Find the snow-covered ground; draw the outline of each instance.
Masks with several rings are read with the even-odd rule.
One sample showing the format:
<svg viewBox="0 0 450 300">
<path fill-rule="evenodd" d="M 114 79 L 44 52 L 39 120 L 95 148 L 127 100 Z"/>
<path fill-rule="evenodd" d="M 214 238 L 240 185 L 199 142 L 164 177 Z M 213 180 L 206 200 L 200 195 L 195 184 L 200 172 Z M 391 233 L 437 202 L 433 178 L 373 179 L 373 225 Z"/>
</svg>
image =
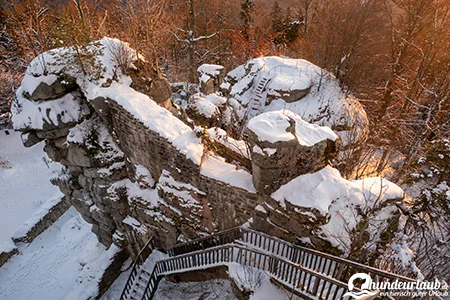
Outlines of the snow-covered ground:
<svg viewBox="0 0 450 300">
<path fill-rule="evenodd" d="M 15 232 L 19 228 L 49 199 L 55 196 L 62 195 L 57 187 L 52 185 L 49 181 L 53 172 L 60 169 L 61 165 L 57 163 L 45 163 L 43 159 L 49 160 L 43 149 L 44 143 L 38 144 L 30 148 L 25 148 L 22 143 L 20 133 L 9 130 L 10 135 L 6 135 L 5 130 L 0 130 L 0 243 L 10 242 L 10 238 Z"/>
<path fill-rule="evenodd" d="M 0 299 L 5 300 L 44 299 L 49 300 L 74 299 L 78 300 L 95 298 L 98 292 L 98 283 L 118 249 L 113 246 L 108 249 L 99 243 L 95 235 L 91 232 L 91 225 L 85 222 L 72 207 L 61 218 L 29 244 L 16 244 L 20 254 L 13 257 L 0 268 Z M 43 209 L 48 209 L 48 205 L 58 200 L 62 195 L 57 187 L 53 186 L 49 181 L 53 174 L 61 168 L 60 164 L 51 162 L 43 150 L 44 142 L 29 148 L 23 146 L 19 133 L 9 130 L 9 136 L 5 130 L 0 130 L 0 249 L 14 246 L 10 238 L 25 227 L 30 227 L 38 215 L 42 215 Z"/>
<path fill-rule="evenodd" d="M 238 299 L 233 293 L 230 281 L 222 279 L 217 279 L 209 281 L 199 282 L 188 282 L 174 283 L 163 279 L 160 283 L 157 291 L 155 295 L 155 300 L 192 300 L 197 299 L 210 300 L 214 300 L 218 299 L 223 300 L 233 300 Z"/>
<path fill-rule="evenodd" d="M 18 247 L 21 254 L 15 256 L 0 269 L 0 299 L 5 300 L 43 299 L 50 300 L 75 299 L 73 300 L 94 299 L 98 292 L 98 283 L 109 264 L 111 259 L 119 249 L 112 245 L 108 250 L 100 243 L 91 231 L 91 225 L 85 222 L 74 209 L 70 208 L 62 217 L 30 244 L 22 244 Z"/>
</svg>

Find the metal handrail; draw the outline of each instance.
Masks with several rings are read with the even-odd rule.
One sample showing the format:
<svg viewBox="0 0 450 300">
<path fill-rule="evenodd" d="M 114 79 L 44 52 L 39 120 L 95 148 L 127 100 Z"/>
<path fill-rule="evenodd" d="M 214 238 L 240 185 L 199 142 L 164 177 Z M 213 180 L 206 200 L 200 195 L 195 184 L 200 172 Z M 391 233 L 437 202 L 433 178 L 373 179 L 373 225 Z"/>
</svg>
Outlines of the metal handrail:
<svg viewBox="0 0 450 300">
<path fill-rule="evenodd" d="M 412 282 L 416 280 L 407 277 L 372 267 L 343 258 L 304 247 L 296 245 L 249 228 L 239 227 L 235 227 L 230 229 L 223 231 L 198 239 L 180 244 L 175 245 L 169 248 L 169 255 L 173 256 L 179 254 L 207 248 L 207 247 L 200 248 L 190 247 L 189 246 L 199 242 L 215 239 L 216 237 L 229 235 L 230 233 L 239 238 L 237 240 L 248 242 L 248 240 L 244 241 L 244 232 L 255 234 L 264 238 L 284 245 L 284 247 L 288 247 L 288 250 L 282 249 L 287 253 L 293 253 L 292 248 L 312 255 L 319 256 L 334 262 L 343 264 L 348 267 L 352 267 L 361 270 L 380 276 L 395 280 L 396 279 Z M 256 246 L 267 251 L 273 252 L 275 249 L 267 249 L 261 246 L 255 245 Z M 282 255 L 281 251 L 277 251 L 273 254 Z M 179 251 L 183 248 L 187 250 L 186 252 Z M 284 256 L 286 258 L 292 260 L 292 258 Z M 205 246 L 206 242 L 201 245 Z M 297 258 L 300 259 L 300 258 L 297 254 Z"/>
<path fill-rule="evenodd" d="M 125 286 L 120 297 L 120 300 L 123 300 L 127 298 L 125 298 L 129 293 L 132 286 L 138 270 L 138 267 L 142 265 L 148 257 L 150 255 L 148 255 L 144 259 L 143 255 L 145 250 L 150 246 L 150 250 L 153 251 L 154 249 L 153 241 L 154 237 L 152 235 L 141 249 L 135 259 L 132 266 L 132 270 L 128 278 Z"/>
<path fill-rule="evenodd" d="M 343 258 L 322 252 L 290 243 L 283 240 L 249 228 L 241 228 L 241 230 L 256 234 L 260 236 L 263 236 L 267 239 L 273 240 L 279 243 L 281 243 L 289 247 L 296 249 L 332 260 L 338 262 L 340 262 L 348 266 L 354 267 L 366 271 L 392 279 L 401 279 L 401 280 L 414 282 L 415 280 L 411 278 L 400 275 L 369 266 L 356 262 Z"/>
<path fill-rule="evenodd" d="M 257 250 L 234 244 L 228 244 L 214 247 L 207 249 L 184 254 L 160 261 L 155 264 L 153 271 L 154 277 L 159 279 L 163 276 L 183 272 L 187 270 L 205 269 L 205 267 L 214 267 L 234 262 L 244 265 L 255 267 L 264 271 L 272 278 L 291 288 L 297 293 L 301 295 L 318 296 L 322 299 L 330 299 L 329 296 L 333 299 L 340 299 L 349 286 L 347 284 L 289 261 L 285 260 L 274 255 L 262 252 Z M 142 298 L 147 300 L 152 298 L 157 288 L 157 284 L 159 280 L 155 279 L 155 283 L 151 288 L 148 284 Z"/>
<path fill-rule="evenodd" d="M 343 289 L 347 289 L 347 279 L 348 271 L 363 271 L 389 280 L 396 279 L 407 281 L 416 281 L 410 278 L 385 271 L 315 250 L 293 244 L 260 232 L 245 227 L 236 227 L 191 241 L 171 246 L 168 251 L 171 258 L 159 261 L 155 264 L 141 299 L 149 300 L 153 298 L 160 280 L 163 276 L 208 267 L 213 267 L 231 262 L 235 262 L 245 265 L 249 265 L 267 271 L 272 278 L 281 282 L 304 296 L 315 296 L 320 295 L 321 299 L 337 299 L 342 296 Z M 271 261 L 272 270 L 267 267 L 268 260 Z M 235 245 L 234 241 L 243 243 Z M 253 248 L 245 247 L 250 244 Z M 391 297 L 384 297 L 388 299 L 394 299 Z M 250 262 L 254 259 L 253 266 Z M 234 250 L 238 250 L 236 256 Z"/>
</svg>

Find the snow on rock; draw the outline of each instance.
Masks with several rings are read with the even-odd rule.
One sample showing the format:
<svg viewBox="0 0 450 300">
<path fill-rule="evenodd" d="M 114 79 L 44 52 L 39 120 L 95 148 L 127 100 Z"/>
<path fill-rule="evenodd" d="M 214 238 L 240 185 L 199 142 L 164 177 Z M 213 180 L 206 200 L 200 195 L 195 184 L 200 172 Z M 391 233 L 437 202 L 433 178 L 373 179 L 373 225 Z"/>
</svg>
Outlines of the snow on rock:
<svg viewBox="0 0 450 300">
<path fill-rule="evenodd" d="M 268 85 L 268 89 L 271 90 L 275 90 L 288 91 L 294 89 L 307 89 L 311 87 L 312 83 L 309 77 L 304 74 L 299 74 L 299 76 L 297 77 L 293 77 L 292 74 L 288 75 L 281 74 L 276 76 L 275 76 L 273 80 L 272 79 Z"/>
<path fill-rule="evenodd" d="M 229 96 L 229 103 L 240 120 L 244 119 L 247 113 L 249 119 L 263 112 L 287 109 L 302 117 L 305 121 L 336 129 L 338 134 L 350 132 L 353 126 L 357 134 L 357 139 L 365 136 L 368 123 L 367 116 L 361 104 L 353 98 L 345 94 L 340 87 L 338 80 L 321 68 L 305 60 L 284 58 L 273 56 L 271 57 L 262 57 L 251 60 L 228 73 L 221 86 Z M 261 108 L 257 110 L 248 110 L 247 106 L 254 95 L 254 90 L 264 77 L 269 80 L 261 93 Z M 289 99 L 283 94 L 288 94 L 292 97 L 294 89 L 307 92 L 300 93 L 298 99 Z M 341 137 L 344 144 L 350 142 Z"/>
<path fill-rule="evenodd" d="M 118 181 L 111 185 L 108 189 L 108 193 L 114 197 L 116 190 L 123 188 L 127 189 L 128 200 L 131 201 L 138 199 L 145 201 L 146 205 L 150 208 L 154 207 L 158 207 L 160 198 L 157 193 L 156 189 L 148 188 L 142 188 L 137 182 L 133 182 L 127 178 L 122 180 Z"/>
<path fill-rule="evenodd" d="M 179 190 L 185 190 L 192 191 L 197 194 L 202 195 L 206 195 L 204 192 L 198 189 L 190 184 L 185 183 L 176 181 L 170 174 L 171 173 L 164 169 L 159 180 L 158 184 L 161 185 L 169 186 L 173 187 L 172 190 L 175 190 L 179 192 Z"/>
<path fill-rule="evenodd" d="M 224 67 L 220 65 L 208 64 L 203 64 L 197 70 L 200 76 L 200 81 L 206 82 L 207 81 L 212 77 L 210 76 L 216 76 L 220 74 L 223 69 L 224 71 Z"/>
<path fill-rule="evenodd" d="M 206 129 L 210 137 L 214 139 L 214 141 L 218 142 L 226 147 L 239 154 L 240 154 L 246 158 L 250 157 L 247 145 L 245 141 L 241 140 L 237 140 L 229 136 L 228 135 L 226 131 L 222 129 L 217 127 L 213 127 L 213 128 Z"/>
<path fill-rule="evenodd" d="M 120 249 L 113 245 L 108 249 L 98 242 L 97 238 L 91 231 L 91 225 L 87 224 L 72 207 L 56 222 L 48 229 L 39 236 L 30 244 L 24 244 L 19 247 L 20 253 L 9 260 L 0 270 L 0 298 L 6 300 L 38 299 L 55 300 L 75 300 L 94 299 L 98 293 L 98 285 L 106 269 L 111 263 L 111 259 Z"/>
<path fill-rule="evenodd" d="M 324 127 L 306 122 L 296 114 L 287 110 L 280 110 L 278 111 L 272 111 L 261 114 L 251 119 L 248 124 L 248 129 L 255 133 L 260 141 L 267 141 L 273 143 L 280 141 L 288 141 L 296 139 L 298 140 L 299 144 L 310 147 L 317 143 L 328 139 L 334 141 L 339 137 L 328 127 Z M 291 131 L 292 121 L 295 121 L 295 127 Z"/>
<path fill-rule="evenodd" d="M 79 122 L 83 117 L 88 115 L 90 111 L 88 107 L 78 95 L 68 94 L 59 99 L 49 101 L 35 102 L 27 99 L 23 96 L 24 82 L 17 92 L 17 102 L 13 107 L 12 121 L 16 130 L 23 129 L 35 129 L 39 130 L 63 127 L 68 124 Z"/>
<path fill-rule="evenodd" d="M 136 205 L 136 203 L 140 203 L 149 209 L 144 211 L 155 220 L 162 222 L 164 221 L 168 223 L 173 224 L 173 220 L 161 213 L 160 206 L 164 206 L 168 207 L 177 214 L 181 216 L 181 212 L 180 212 L 175 208 L 171 206 L 162 198 L 158 194 L 158 190 L 155 188 L 142 187 L 140 183 L 132 181 L 128 179 L 124 179 L 114 183 L 108 189 L 108 194 L 114 199 L 117 190 L 125 188 L 127 192 L 128 197 L 128 201 L 131 206 Z M 125 223 L 133 227 L 136 231 L 140 232 L 147 229 L 144 229 L 145 225 L 139 226 L 140 223 L 136 220 L 129 219 L 127 220 L 131 222 Z M 132 224 L 137 225 L 136 227 Z M 137 222 L 136 224 L 133 222 Z"/>
<path fill-rule="evenodd" d="M 37 81 L 46 82 L 53 80 L 55 75 L 74 78 L 79 88 L 88 101 L 98 98 L 112 99 L 129 112 L 151 130 L 155 131 L 162 137 L 166 139 L 195 163 L 199 164 L 203 153 L 203 146 L 193 132 L 190 127 L 174 116 L 166 109 L 161 107 L 147 96 L 130 87 L 132 81 L 130 77 L 122 73 L 115 58 L 114 47 L 123 47 L 131 61 L 136 61 L 135 51 L 126 44 L 118 40 L 105 37 L 99 41 L 93 42 L 82 49 L 91 58 L 84 60 L 86 74 L 83 73 L 74 47 L 54 49 L 44 53 L 34 59 L 30 64 L 23 79 L 21 88 L 16 92 L 20 103 L 13 108 L 13 119 L 16 129 L 30 128 L 41 129 L 45 120 L 55 122 L 59 112 L 64 117 L 60 120 L 64 122 L 73 121 L 80 121 L 85 112 L 82 104 L 76 102 L 68 96 L 63 97 L 62 100 L 51 100 L 43 102 L 35 103 L 25 98 L 27 91 L 38 85 Z M 50 114 L 46 111 L 50 107 Z"/>
<path fill-rule="evenodd" d="M 219 96 L 216 94 L 202 95 L 204 94 L 196 94 L 191 98 L 189 103 L 188 108 L 194 111 L 202 116 L 207 118 L 218 117 L 220 113 L 219 106 L 222 106 L 226 102 L 226 98 Z"/>
<path fill-rule="evenodd" d="M 136 179 L 141 186 L 141 188 L 152 187 L 155 185 L 155 181 L 150 172 L 147 168 L 142 165 L 135 165 L 136 171 Z"/>
<path fill-rule="evenodd" d="M 124 154 L 112 138 L 105 124 L 101 121 L 99 117 L 96 117 L 86 120 L 70 129 L 65 142 L 66 145 L 77 144 L 88 149 L 92 149 L 99 150 L 99 143 L 101 146 L 101 151 L 96 151 L 94 158 L 104 163 L 111 163 L 119 159 L 123 158 Z M 120 167 L 120 162 L 119 165 L 114 165 L 110 166 L 110 169 L 114 169 Z M 99 172 L 109 173 L 109 170 L 105 168 Z"/>
<path fill-rule="evenodd" d="M 22 82 L 22 91 L 25 93 L 29 93 L 27 94 L 32 95 L 33 93 L 40 84 L 45 84 L 50 86 L 51 85 L 57 81 L 59 77 L 58 76 L 54 74 L 50 74 L 39 76 L 34 76 L 36 74 L 31 74 L 32 76 L 25 76 Z"/>
<path fill-rule="evenodd" d="M 134 218 L 130 216 L 125 217 L 122 222 L 125 224 L 130 226 L 136 232 L 137 232 L 142 235 L 145 235 L 147 232 L 148 231 L 146 226 L 141 224 L 141 223 Z"/>
<path fill-rule="evenodd" d="M 348 231 L 354 228 L 361 220 L 361 216 L 357 213 L 359 209 L 366 212 L 371 209 L 381 210 L 372 219 L 373 224 L 369 225 L 369 230 L 372 238 L 380 234 L 380 230 L 397 209 L 394 205 L 383 207 L 385 201 L 399 199 L 403 199 L 403 190 L 398 186 L 393 183 L 378 177 L 352 181 L 347 180 L 341 177 L 339 171 L 329 166 L 328 166 L 315 173 L 302 175 L 292 180 L 288 183 L 282 186 L 272 194 L 272 198 L 279 202 L 282 207 L 286 208 L 286 201 L 296 207 L 307 208 L 326 218 L 327 222 L 321 227 L 326 239 L 331 242 L 333 246 L 346 250 L 342 248 L 343 244 L 349 246 L 351 241 Z"/>
<path fill-rule="evenodd" d="M 224 158 L 218 157 L 213 157 L 205 154 L 204 160 L 202 164 L 200 174 L 226 183 L 227 183 L 233 186 L 241 188 L 253 193 L 257 192 L 256 191 L 253 184 L 251 174 L 241 169 L 237 169 L 236 166 L 225 162 Z"/>
<path fill-rule="evenodd" d="M 201 195 L 205 196 L 206 193 L 189 184 L 184 183 L 176 181 L 170 174 L 167 170 L 163 170 L 158 183 L 158 188 L 162 193 L 169 194 L 177 198 L 177 203 L 180 208 L 186 208 L 191 211 L 202 209 L 202 204 L 199 200 L 194 197 L 197 195 Z M 175 210 L 179 211 L 178 209 Z"/>
<path fill-rule="evenodd" d="M 16 247 L 13 242 L 13 241 L 9 239 L 10 240 L 6 239 L 8 240 L 0 241 L 0 255 L 3 252 L 7 253 L 13 251 Z"/>
</svg>

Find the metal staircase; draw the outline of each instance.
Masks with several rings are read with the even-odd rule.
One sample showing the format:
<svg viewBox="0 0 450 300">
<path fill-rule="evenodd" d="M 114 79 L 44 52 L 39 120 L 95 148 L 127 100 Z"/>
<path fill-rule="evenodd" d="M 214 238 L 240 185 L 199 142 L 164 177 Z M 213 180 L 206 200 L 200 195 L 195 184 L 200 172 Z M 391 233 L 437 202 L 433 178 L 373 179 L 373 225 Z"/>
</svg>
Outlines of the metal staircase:
<svg viewBox="0 0 450 300">
<path fill-rule="evenodd" d="M 415 280 L 361 264 L 345 259 L 296 245 L 251 229 L 240 227 L 236 227 L 209 236 L 173 246 L 168 251 L 170 258 L 158 261 L 151 270 L 145 268 L 145 264 L 135 276 L 130 276 L 123 294 L 128 290 L 129 298 L 120 299 L 141 299 L 150 300 L 154 296 L 160 279 L 167 275 L 215 267 L 234 262 L 242 265 L 254 267 L 262 270 L 275 281 L 284 286 L 300 297 L 307 299 L 318 299 L 329 300 L 342 299 L 343 294 L 348 290 L 347 282 L 349 277 L 356 273 L 368 273 L 375 281 L 393 281 L 397 279 L 408 282 Z M 394 299 L 389 296 L 385 299 Z"/>
<path fill-rule="evenodd" d="M 253 87 L 252 91 L 252 95 L 247 105 L 247 109 L 246 110 L 239 129 L 239 137 L 242 137 L 244 129 L 248 120 L 250 115 L 256 115 L 260 110 L 262 106 L 262 100 L 263 102 L 262 96 L 265 86 L 266 86 L 270 79 L 270 77 L 268 77 L 268 74 L 264 74 L 262 78 L 259 81 L 257 85 Z"/>
<path fill-rule="evenodd" d="M 153 237 L 150 237 L 147 242 L 137 255 L 135 260 L 132 266 L 132 270 L 129 276 L 123 291 L 121 295 L 120 300 L 141 300 L 147 285 L 148 281 L 151 275 L 145 268 L 145 262 L 152 252 L 154 248 L 153 241 Z"/>
</svg>

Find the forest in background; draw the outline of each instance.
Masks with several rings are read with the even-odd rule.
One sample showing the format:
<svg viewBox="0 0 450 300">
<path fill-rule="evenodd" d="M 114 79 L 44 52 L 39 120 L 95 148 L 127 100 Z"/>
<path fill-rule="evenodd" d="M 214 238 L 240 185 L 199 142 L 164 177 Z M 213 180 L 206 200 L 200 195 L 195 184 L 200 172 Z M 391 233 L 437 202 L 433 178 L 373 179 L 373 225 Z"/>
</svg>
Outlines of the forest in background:
<svg viewBox="0 0 450 300">
<path fill-rule="evenodd" d="M 450 189 L 447 184 L 450 179 L 449 111 L 450 45 L 450 0 L 297 0 L 285 1 L 249 0 L 73 0 L 60 1 L 41 0 L 13 0 L 0 3 L 0 107 L 8 107 L 13 99 L 13 90 L 20 85 L 21 75 L 32 58 L 50 49 L 65 46 L 81 47 L 104 36 L 118 38 L 127 42 L 157 68 L 161 69 L 171 82 L 197 82 L 197 67 L 204 63 L 220 64 L 230 70 L 252 58 L 264 55 L 277 55 L 306 59 L 327 70 L 339 79 L 343 89 L 354 96 L 365 106 L 370 122 L 368 139 L 347 153 L 338 166 L 340 171 L 348 178 L 382 174 L 389 168 L 391 180 L 404 186 L 410 184 L 423 184 L 422 192 L 413 199 L 410 207 L 402 208 L 410 223 L 409 227 L 405 226 L 405 234 L 413 235 L 420 231 L 422 238 L 417 241 L 417 248 L 427 249 L 417 256 L 430 268 L 427 273 L 436 274 L 449 273 L 448 262 L 432 259 L 448 247 L 449 201 Z"/>
</svg>

